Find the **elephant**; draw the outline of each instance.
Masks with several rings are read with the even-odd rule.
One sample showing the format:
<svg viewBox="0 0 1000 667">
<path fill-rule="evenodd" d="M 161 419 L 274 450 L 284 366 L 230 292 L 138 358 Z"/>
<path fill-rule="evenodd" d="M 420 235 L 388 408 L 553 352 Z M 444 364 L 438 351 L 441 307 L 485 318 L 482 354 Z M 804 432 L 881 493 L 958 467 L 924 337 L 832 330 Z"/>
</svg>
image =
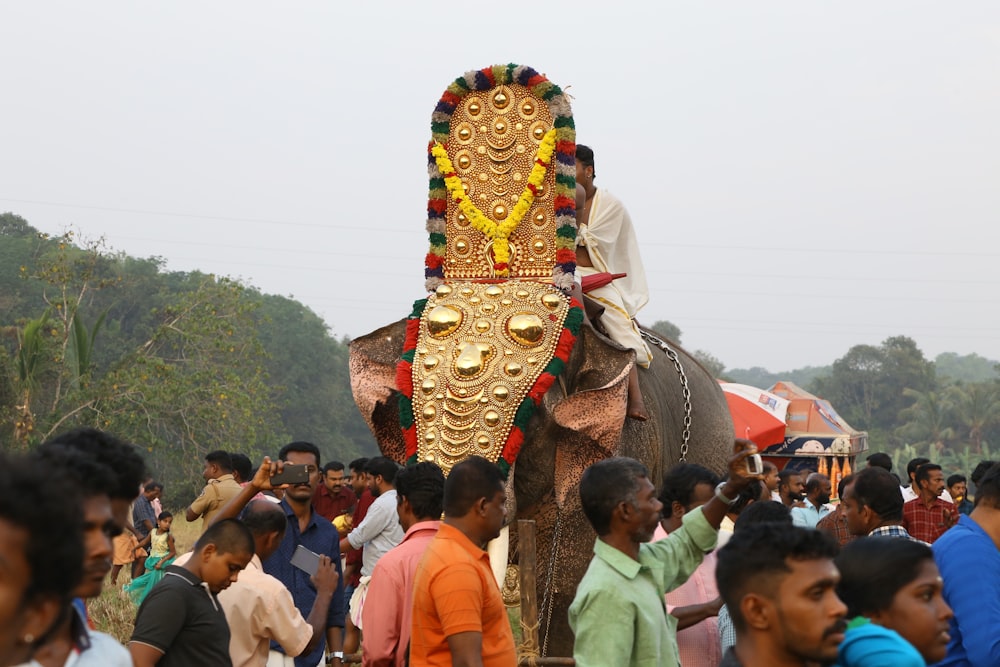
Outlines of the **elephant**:
<svg viewBox="0 0 1000 667">
<path fill-rule="evenodd" d="M 666 470 L 683 458 L 719 472 L 724 471 L 734 443 L 733 426 L 722 391 L 711 374 L 679 346 L 649 337 L 655 355 L 649 369 L 640 370 L 640 384 L 650 418 L 644 422 L 626 418 L 627 379 L 635 357 L 634 352 L 621 347 L 588 324 L 582 327 L 563 374 L 544 396 L 526 432 L 525 442 L 508 477 L 509 517 L 512 524 L 510 554 L 516 560 L 516 519 L 534 519 L 536 526 L 539 616 L 542 656 L 572 656 L 573 639 L 566 613 L 591 558 L 595 534 L 583 514 L 578 489 L 582 473 L 591 463 L 613 456 L 631 456 L 648 466 L 651 481 L 658 486 Z M 405 338 L 405 319 L 350 342 L 350 375 L 355 400 L 385 456 L 404 462 L 405 446 L 399 423 L 396 369 Z M 686 416 L 691 426 L 685 458 L 682 452 Z M 690 410 L 685 409 L 684 385 L 690 390 Z"/>
</svg>

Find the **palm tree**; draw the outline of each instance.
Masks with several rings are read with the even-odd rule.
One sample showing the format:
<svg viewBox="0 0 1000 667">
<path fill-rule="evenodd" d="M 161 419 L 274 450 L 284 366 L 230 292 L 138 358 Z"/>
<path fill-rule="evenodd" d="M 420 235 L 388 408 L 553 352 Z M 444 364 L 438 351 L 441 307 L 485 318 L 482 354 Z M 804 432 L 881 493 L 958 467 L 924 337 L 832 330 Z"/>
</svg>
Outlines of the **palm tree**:
<svg viewBox="0 0 1000 667">
<path fill-rule="evenodd" d="M 971 383 L 965 386 L 955 385 L 948 389 L 948 395 L 954 407 L 954 413 L 968 436 L 973 452 L 978 453 L 982 451 L 983 435 L 988 429 L 1000 421 L 1000 393 L 995 383 L 984 383 Z"/>
<path fill-rule="evenodd" d="M 947 396 L 934 391 L 920 391 L 905 387 L 903 395 L 913 400 L 912 404 L 900 412 L 900 418 L 906 421 L 896 432 L 910 442 L 932 444 L 939 453 L 948 441 L 955 437 L 955 430 L 951 427 L 953 410 L 951 402 Z"/>
</svg>

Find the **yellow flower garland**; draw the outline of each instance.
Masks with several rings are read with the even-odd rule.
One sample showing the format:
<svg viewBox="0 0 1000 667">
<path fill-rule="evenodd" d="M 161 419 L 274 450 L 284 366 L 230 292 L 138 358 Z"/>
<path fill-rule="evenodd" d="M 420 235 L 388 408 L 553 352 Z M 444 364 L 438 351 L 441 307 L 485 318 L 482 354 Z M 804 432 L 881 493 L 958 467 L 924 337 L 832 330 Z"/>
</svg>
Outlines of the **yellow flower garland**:
<svg viewBox="0 0 1000 667">
<path fill-rule="evenodd" d="M 553 128 L 546 133 L 540 145 L 525 188 L 507 219 L 499 223 L 487 217 L 470 200 L 464 190 L 461 180 L 457 175 L 446 151 L 440 143 L 435 143 L 431 151 L 447 188 L 472 226 L 493 242 L 495 264 L 501 266 L 496 271 L 496 275 L 506 278 L 509 274 L 508 262 L 510 258 L 509 237 L 531 208 L 537 188 L 542 185 L 556 145 L 556 130 Z"/>
</svg>

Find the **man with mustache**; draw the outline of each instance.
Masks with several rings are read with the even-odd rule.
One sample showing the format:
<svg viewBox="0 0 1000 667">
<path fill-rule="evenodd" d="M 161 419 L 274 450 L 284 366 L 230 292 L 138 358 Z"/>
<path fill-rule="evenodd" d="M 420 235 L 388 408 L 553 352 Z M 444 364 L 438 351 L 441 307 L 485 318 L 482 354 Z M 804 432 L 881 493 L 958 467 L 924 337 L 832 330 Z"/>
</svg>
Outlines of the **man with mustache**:
<svg viewBox="0 0 1000 667">
<path fill-rule="evenodd" d="M 833 664 L 846 630 L 846 605 L 837 597 L 835 589 L 840 577 L 834 562 L 839 547 L 831 537 L 818 531 L 779 524 L 763 523 L 736 532 L 726 546 L 719 550 L 716 577 L 719 590 L 730 614 L 736 633 L 736 645 L 727 652 L 720 667 L 804 667 L 811 664 Z"/>
<path fill-rule="evenodd" d="M 287 655 L 283 646 L 272 640 L 268 664 L 289 667 L 314 667 L 323 660 L 323 651 L 327 650 L 327 664 L 339 667 L 343 658 L 342 635 L 344 624 L 343 575 L 341 564 L 338 532 L 332 523 L 317 513 L 312 505 L 312 498 L 320 482 L 320 453 L 316 444 L 298 440 L 282 447 L 275 462 L 266 456 L 251 483 L 219 510 L 213 520 L 237 517 L 258 492 L 274 490 L 270 479 L 288 464 L 306 465 L 308 474 L 308 482 L 290 485 L 278 485 L 285 490 L 278 506 L 286 516 L 287 526 L 279 545 L 269 557 L 262 559 L 263 571 L 283 583 L 291 593 L 295 606 L 303 617 L 309 618 L 316 603 L 319 593 L 309 574 L 292 564 L 291 559 L 299 545 L 320 556 L 327 556 L 335 568 L 338 578 L 325 615 L 325 641 L 317 641 L 310 652 L 293 657 Z"/>
<path fill-rule="evenodd" d="M 795 525 L 807 528 L 815 528 L 818 522 L 831 511 L 828 505 L 831 496 L 832 486 L 828 476 L 818 473 L 813 473 L 808 476 L 805 487 L 806 493 L 806 499 L 804 507 L 796 507 L 791 510 L 792 518 Z"/>
<path fill-rule="evenodd" d="M 804 500 L 803 489 L 803 484 L 800 472 L 796 470 L 790 470 L 786 468 L 779 472 L 778 494 L 781 502 L 788 508 L 799 507 L 803 507 L 802 501 Z"/>
<path fill-rule="evenodd" d="M 719 527 L 729 507 L 738 501 L 740 492 L 759 481 L 747 469 L 746 458 L 757 451 L 750 441 L 737 440 L 729 464 L 729 478 L 717 487 L 708 502 L 684 514 L 681 525 L 661 541 L 650 543 L 664 510 L 645 466 L 635 459 L 620 457 L 606 459 L 590 466 L 582 475 L 579 492 L 583 511 L 598 536 L 594 546 L 594 556 L 577 590 L 569 611 L 569 622 L 575 636 L 574 657 L 577 667 L 620 665 L 635 667 L 655 664 L 670 667 L 680 664 L 676 633 L 678 619 L 664 612 L 664 595 L 684 583 L 717 543 Z"/>
</svg>

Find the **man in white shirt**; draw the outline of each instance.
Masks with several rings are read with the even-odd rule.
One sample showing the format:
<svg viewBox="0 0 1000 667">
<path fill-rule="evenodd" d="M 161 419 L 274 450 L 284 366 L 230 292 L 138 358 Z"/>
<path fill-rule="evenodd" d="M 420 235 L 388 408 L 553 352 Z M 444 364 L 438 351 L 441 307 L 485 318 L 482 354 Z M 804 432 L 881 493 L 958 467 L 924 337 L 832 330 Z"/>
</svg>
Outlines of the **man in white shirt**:
<svg viewBox="0 0 1000 667">
<path fill-rule="evenodd" d="M 345 653 L 353 653 L 359 645 L 358 630 L 362 630 L 362 611 L 366 593 L 375 565 L 382 556 L 402 541 L 404 533 L 399 523 L 397 509 L 397 494 L 394 486 L 395 476 L 400 466 L 390 459 L 381 456 L 370 459 L 366 466 L 369 489 L 376 499 L 369 508 L 363 521 L 350 532 L 340 543 L 341 552 L 364 547 L 360 582 L 350 599 L 350 610 L 344 644 Z"/>
</svg>

